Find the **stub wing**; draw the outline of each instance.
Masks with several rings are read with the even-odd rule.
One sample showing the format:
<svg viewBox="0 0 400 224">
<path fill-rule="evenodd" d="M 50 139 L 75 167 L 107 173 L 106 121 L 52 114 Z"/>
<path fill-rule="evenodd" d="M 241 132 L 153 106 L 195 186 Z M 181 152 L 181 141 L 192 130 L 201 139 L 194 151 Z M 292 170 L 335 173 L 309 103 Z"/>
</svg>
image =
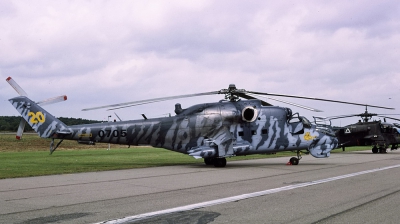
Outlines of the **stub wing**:
<svg viewBox="0 0 400 224">
<path fill-rule="evenodd" d="M 232 135 L 226 127 L 222 127 L 212 138 L 205 139 L 202 146 L 197 147 L 190 150 L 188 152 L 189 155 L 192 156 L 197 159 L 201 158 L 218 157 L 229 157 L 234 155 L 234 139 Z"/>
</svg>

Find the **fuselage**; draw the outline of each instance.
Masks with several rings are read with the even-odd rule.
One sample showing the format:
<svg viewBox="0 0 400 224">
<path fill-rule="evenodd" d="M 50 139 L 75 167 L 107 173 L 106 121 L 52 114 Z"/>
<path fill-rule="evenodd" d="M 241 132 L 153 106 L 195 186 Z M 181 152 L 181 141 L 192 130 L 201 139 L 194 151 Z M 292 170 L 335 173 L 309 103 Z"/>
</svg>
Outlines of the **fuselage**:
<svg viewBox="0 0 400 224">
<path fill-rule="evenodd" d="M 317 139 L 327 138 L 334 144 L 334 136 L 329 136 L 317 130 L 316 126 L 311 124 L 308 120 L 304 119 L 292 123 L 288 122 L 292 115 L 290 109 L 281 107 L 269 106 L 263 107 L 257 99 L 235 102 L 223 101 L 215 103 L 200 104 L 187 108 L 175 116 L 162 118 L 116 122 L 112 122 L 84 125 L 70 126 L 63 130 L 72 133 L 68 135 L 52 136 L 54 138 L 60 138 L 87 141 L 132 145 L 150 145 L 184 153 L 194 148 L 204 145 L 207 140 L 221 138 L 232 139 L 234 147 L 234 154 L 239 155 L 265 153 L 293 150 L 308 149 L 311 143 Z"/>
<path fill-rule="evenodd" d="M 360 122 L 343 127 L 336 131 L 336 134 L 338 138 L 340 145 L 345 146 L 374 146 L 382 148 L 386 148 L 392 145 L 392 148 L 397 148 L 397 145 L 400 144 L 400 134 L 397 129 L 393 124 L 379 121 L 372 121 L 368 122 Z"/>
<path fill-rule="evenodd" d="M 217 157 L 227 157 L 231 156 L 301 150 L 306 149 L 315 157 L 321 158 L 329 156 L 330 150 L 337 147 L 337 140 L 330 126 L 313 125 L 305 118 L 295 114 L 288 108 L 272 106 L 262 106 L 260 100 L 224 101 L 213 103 L 199 104 L 183 109 L 176 105 L 175 111 L 176 115 L 171 117 L 115 122 L 67 126 L 59 120 L 28 98 L 21 96 L 9 100 L 23 117 L 39 135 L 44 138 L 77 140 L 81 142 L 99 142 L 132 145 L 149 145 L 188 154 L 196 158 Z"/>
</svg>

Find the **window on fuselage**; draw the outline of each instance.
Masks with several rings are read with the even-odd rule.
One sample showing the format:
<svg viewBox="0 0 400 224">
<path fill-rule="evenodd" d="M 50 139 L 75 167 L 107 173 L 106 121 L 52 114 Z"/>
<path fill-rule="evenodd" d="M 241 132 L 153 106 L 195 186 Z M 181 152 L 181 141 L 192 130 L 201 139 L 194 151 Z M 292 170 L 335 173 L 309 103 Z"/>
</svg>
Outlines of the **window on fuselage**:
<svg viewBox="0 0 400 224">
<path fill-rule="evenodd" d="M 306 118 L 302 116 L 301 119 L 304 126 L 304 127 L 309 128 L 311 128 L 311 122 Z"/>
</svg>

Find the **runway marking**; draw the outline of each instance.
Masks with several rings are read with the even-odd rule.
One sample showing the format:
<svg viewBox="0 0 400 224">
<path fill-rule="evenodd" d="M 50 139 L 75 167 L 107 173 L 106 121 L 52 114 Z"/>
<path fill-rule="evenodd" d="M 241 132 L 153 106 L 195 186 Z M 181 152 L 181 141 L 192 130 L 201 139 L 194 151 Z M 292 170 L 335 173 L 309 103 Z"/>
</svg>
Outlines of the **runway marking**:
<svg viewBox="0 0 400 224">
<path fill-rule="evenodd" d="M 266 195 L 295 189 L 329 182 L 357 176 L 370 173 L 391 169 L 400 167 L 400 164 L 391 166 L 369 170 L 349 174 L 328 178 L 314 181 L 281 187 L 262 191 L 245 194 L 230 197 L 209 201 L 188 205 L 169 209 L 152 212 L 126 217 L 118 219 L 105 221 L 96 224 L 120 224 L 137 221 L 148 218 L 171 213 L 193 210 L 231 202 L 262 196 Z"/>
</svg>

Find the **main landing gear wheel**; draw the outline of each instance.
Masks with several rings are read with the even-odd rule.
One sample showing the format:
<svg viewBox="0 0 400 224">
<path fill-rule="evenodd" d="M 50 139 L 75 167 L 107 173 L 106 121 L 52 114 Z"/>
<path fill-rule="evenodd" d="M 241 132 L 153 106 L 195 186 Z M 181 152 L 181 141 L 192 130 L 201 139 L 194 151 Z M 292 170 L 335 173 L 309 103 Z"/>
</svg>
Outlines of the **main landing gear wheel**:
<svg viewBox="0 0 400 224">
<path fill-rule="evenodd" d="M 225 167 L 227 162 L 226 163 L 226 158 L 214 158 L 213 161 L 214 167 Z"/>
<path fill-rule="evenodd" d="M 214 164 L 213 160 L 215 159 L 213 158 L 204 158 L 204 163 L 207 165 L 213 165 Z"/>
<path fill-rule="evenodd" d="M 373 147 L 372 149 L 372 153 L 378 153 L 378 148 L 377 147 Z"/>
<path fill-rule="evenodd" d="M 379 153 L 387 153 L 386 148 L 382 147 L 379 148 Z"/>
</svg>

